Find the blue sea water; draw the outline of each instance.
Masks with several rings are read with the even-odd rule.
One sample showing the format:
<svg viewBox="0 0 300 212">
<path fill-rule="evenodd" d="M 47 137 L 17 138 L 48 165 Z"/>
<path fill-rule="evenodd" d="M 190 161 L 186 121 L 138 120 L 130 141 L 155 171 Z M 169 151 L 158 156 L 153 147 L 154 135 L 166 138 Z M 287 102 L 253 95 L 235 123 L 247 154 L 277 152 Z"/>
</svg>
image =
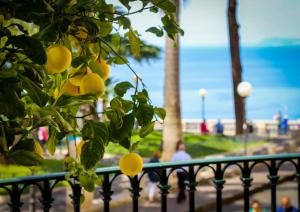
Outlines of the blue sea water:
<svg viewBox="0 0 300 212">
<path fill-rule="evenodd" d="M 300 46 L 292 47 L 243 47 L 241 50 L 241 57 L 243 72 L 243 79 L 250 82 L 253 86 L 254 90 L 251 96 L 247 98 L 247 115 L 249 119 L 272 119 L 273 115 L 279 111 L 288 115 L 290 119 L 300 118 Z M 197 92 L 201 88 L 207 88 L 206 105 L 206 118 L 234 118 L 232 87 L 230 55 L 229 49 L 224 47 L 204 48 L 192 47 L 194 48 L 181 48 L 180 70 L 181 106 L 183 118 L 201 118 L 201 99 Z M 135 62 L 131 62 L 132 67 L 136 70 L 143 79 L 149 91 L 153 104 L 163 106 L 164 59 L 164 51 L 159 59 L 149 63 L 145 62 L 141 64 Z M 132 74 L 126 66 L 114 66 L 112 69 L 112 75 L 115 79 L 120 81 L 132 79 Z"/>
</svg>

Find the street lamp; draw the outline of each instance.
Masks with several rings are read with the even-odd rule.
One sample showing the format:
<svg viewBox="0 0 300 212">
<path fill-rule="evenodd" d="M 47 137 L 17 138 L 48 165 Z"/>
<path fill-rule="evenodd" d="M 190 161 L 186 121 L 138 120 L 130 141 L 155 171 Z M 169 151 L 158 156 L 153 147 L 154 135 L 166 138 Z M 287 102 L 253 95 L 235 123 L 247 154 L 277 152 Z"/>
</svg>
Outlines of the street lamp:
<svg viewBox="0 0 300 212">
<path fill-rule="evenodd" d="M 207 93 L 207 90 L 203 88 L 202 87 L 199 91 L 199 95 L 201 96 L 202 100 L 202 118 L 204 122 L 205 116 L 205 97 Z"/>
<path fill-rule="evenodd" d="M 244 104 L 245 109 L 246 107 L 246 98 L 251 95 L 251 94 L 253 90 L 252 86 L 249 82 L 243 81 L 244 82 L 240 82 L 237 87 L 237 91 L 240 97 L 241 96 L 243 98 Z M 244 139 L 244 154 L 247 155 L 247 150 L 248 132 L 248 127 L 246 115 L 246 108 L 244 111 L 243 129 Z"/>
</svg>

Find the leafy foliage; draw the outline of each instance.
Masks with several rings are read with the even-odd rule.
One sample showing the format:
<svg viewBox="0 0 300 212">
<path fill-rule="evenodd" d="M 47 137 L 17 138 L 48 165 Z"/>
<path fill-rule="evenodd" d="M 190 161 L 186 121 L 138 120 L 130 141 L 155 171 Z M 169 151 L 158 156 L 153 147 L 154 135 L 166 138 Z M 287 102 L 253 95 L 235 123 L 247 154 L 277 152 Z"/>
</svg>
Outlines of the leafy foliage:
<svg viewBox="0 0 300 212">
<path fill-rule="evenodd" d="M 152 106 L 148 94 L 142 81 L 131 68 L 128 62 L 128 56 L 140 61 L 158 56 L 159 48 L 146 44 L 140 39 L 139 34 L 132 26 L 128 17 L 135 13 L 149 10 L 154 13 L 161 12 L 164 16 L 160 27 L 156 28 L 149 26 L 148 31 L 160 36 L 165 32 L 171 39 L 182 31 L 174 20 L 173 14 L 176 9 L 170 0 L 140 0 L 142 7 L 136 11 L 132 11 L 131 7 L 132 1 L 126 0 L 118 0 L 125 7 L 120 7 L 118 3 L 110 4 L 103 0 L 63 0 L 33 1 L 27 0 L 1 1 L 0 15 L 0 158 L 8 158 L 16 163 L 28 166 L 40 164 L 43 159 L 34 145 L 37 141 L 33 135 L 39 127 L 47 126 L 50 134 L 46 147 L 51 154 L 55 154 L 56 144 L 60 141 L 68 141 L 68 136 L 78 136 L 84 140 L 80 155 L 75 158 L 66 158 L 66 167 L 70 172 L 67 178 L 71 176 L 76 177 L 86 190 L 92 190 L 95 183 L 99 180 L 92 170 L 101 159 L 109 142 L 113 142 L 132 150 L 137 148 L 138 142 L 132 142 L 132 130 L 139 125 L 140 137 L 146 137 L 153 129 L 155 120 L 164 119 L 166 113 L 163 109 Z M 77 111 L 87 104 L 95 104 L 99 97 L 93 94 L 79 95 L 72 95 L 60 92 L 66 81 L 70 78 L 72 69 L 80 70 L 89 67 L 91 71 L 99 75 L 99 71 L 95 66 L 95 62 L 99 59 L 105 60 L 110 64 L 126 64 L 133 72 L 137 78 L 135 85 L 128 82 L 121 82 L 114 86 L 115 96 L 103 113 L 104 121 L 97 120 L 98 114 L 94 111 L 77 118 Z M 65 45 L 72 53 L 72 66 L 63 72 L 48 75 L 44 65 L 47 61 L 46 48 L 56 44 Z M 78 123 L 78 119 L 83 119 L 83 125 Z M 90 114 L 94 119 L 90 120 Z"/>
</svg>

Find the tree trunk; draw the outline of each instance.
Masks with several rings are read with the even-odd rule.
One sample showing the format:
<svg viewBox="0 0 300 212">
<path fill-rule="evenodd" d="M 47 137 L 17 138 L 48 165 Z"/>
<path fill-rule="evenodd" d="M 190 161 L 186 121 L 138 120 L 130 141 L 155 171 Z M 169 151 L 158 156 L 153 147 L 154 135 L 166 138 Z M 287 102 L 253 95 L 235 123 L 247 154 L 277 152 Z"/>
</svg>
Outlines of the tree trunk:
<svg viewBox="0 0 300 212">
<path fill-rule="evenodd" d="M 238 84 L 242 81 L 242 68 L 240 59 L 239 38 L 238 29 L 239 25 L 238 25 L 236 17 L 236 13 L 237 1 L 235 0 L 228 0 L 228 25 L 229 29 L 230 49 L 231 56 L 232 76 L 233 83 L 234 105 L 235 109 L 236 129 L 236 135 L 241 135 L 243 132 L 244 112 L 244 105 L 242 97 L 239 96 L 237 92 L 237 88 Z"/>
<path fill-rule="evenodd" d="M 180 106 L 180 88 L 179 81 L 180 77 L 179 64 L 179 36 L 176 37 L 177 43 L 177 47 L 174 46 L 175 42 L 171 39 L 167 37 L 166 39 L 165 56 L 165 70 L 164 93 L 164 106 L 167 114 L 164 122 L 163 133 L 163 148 L 162 161 L 169 161 L 174 153 L 177 142 L 182 139 L 181 113 Z M 177 9 L 175 16 L 177 23 L 179 23 L 179 14 L 180 0 L 173 0 L 173 3 L 176 5 Z"/>
</svg>

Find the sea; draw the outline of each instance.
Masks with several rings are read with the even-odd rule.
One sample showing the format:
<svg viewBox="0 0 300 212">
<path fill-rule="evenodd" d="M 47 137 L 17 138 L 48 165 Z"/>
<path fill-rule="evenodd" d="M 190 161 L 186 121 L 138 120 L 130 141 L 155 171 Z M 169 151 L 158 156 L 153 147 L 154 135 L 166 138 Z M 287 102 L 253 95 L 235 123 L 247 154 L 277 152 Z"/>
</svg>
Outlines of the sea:
<svg viewBox="0 0 300 212">
<path fill-rule="evenodd" d="M 300 118 L 300 46 L 282 46 L 278 47 L 241 47 L 241 59 L 243 74 L 243 80 L 251 83 L 253 87 L 253 92 L 246 100 L 247 117 L 249 120 L 260 119 L 272 119 L 275 113 L 280 112 L 288 116 L 290 120 Z M 234 118 L 234 113 L 231 71 L 230 52 L 228 47 L 182 47 L 180 50 L 180 82 L 181 108 L 182 118 L 191 119 L 197 119 L 201 118 L 201 98 L 198 93 L 200 88 L 204 88 L 208 91 L 205 100 L 205 117 L 209 119 L 230 119 Z M 132 68 L 136 71 L 146 84 L 148 90 L 153 104 L 162 107 L 163 103 L 164 71 L 164 50 L 162 50 L 160 58 L 147 62 L 138 63 L 134 61 L 130 62 Z M 116 65 L 112 67 L 111 76 L 117 81 L 133 81 L 132 76 L 132 72 L 124 65 Z"/>
</svg>

